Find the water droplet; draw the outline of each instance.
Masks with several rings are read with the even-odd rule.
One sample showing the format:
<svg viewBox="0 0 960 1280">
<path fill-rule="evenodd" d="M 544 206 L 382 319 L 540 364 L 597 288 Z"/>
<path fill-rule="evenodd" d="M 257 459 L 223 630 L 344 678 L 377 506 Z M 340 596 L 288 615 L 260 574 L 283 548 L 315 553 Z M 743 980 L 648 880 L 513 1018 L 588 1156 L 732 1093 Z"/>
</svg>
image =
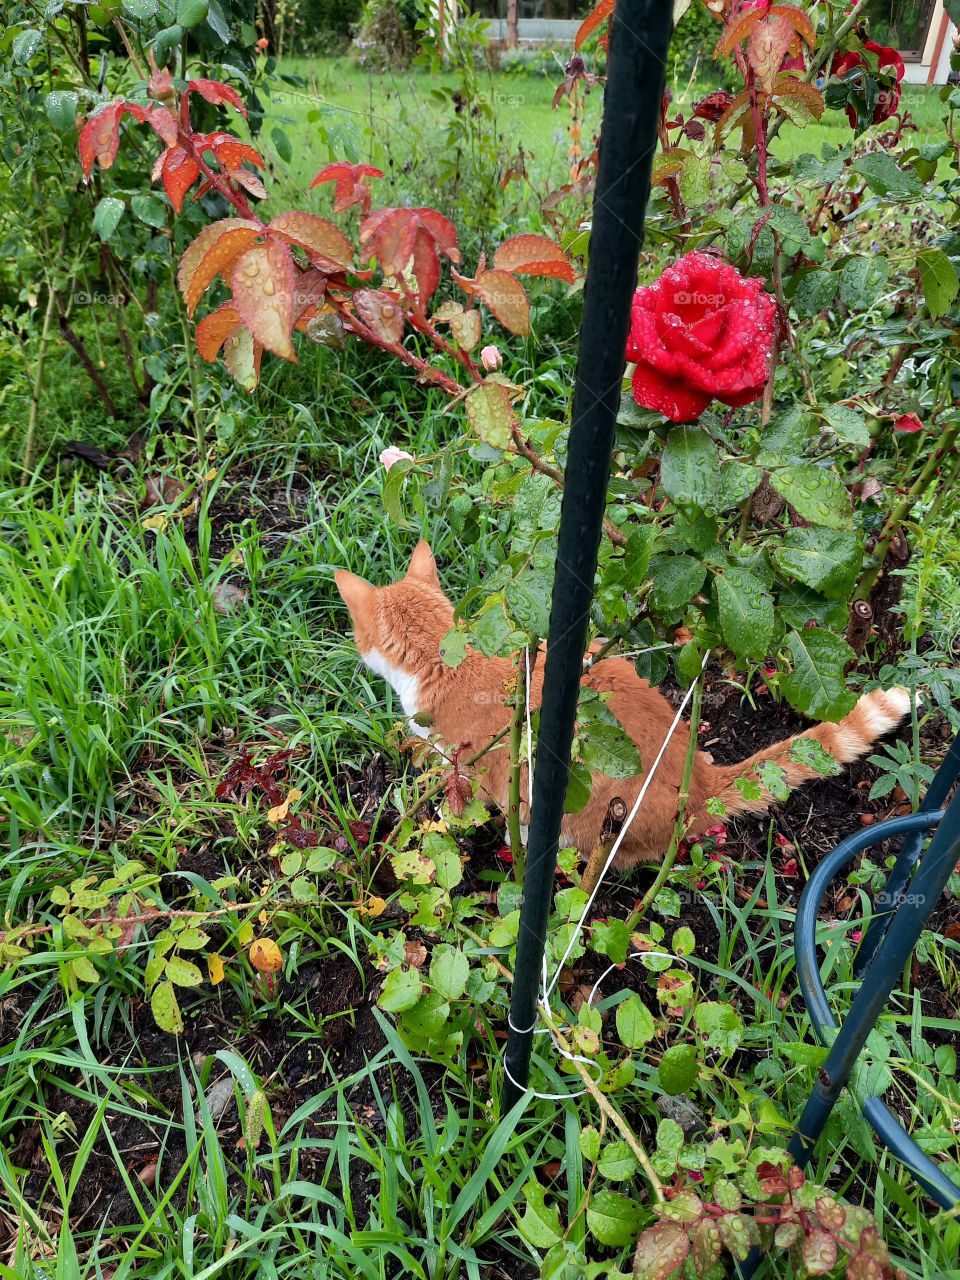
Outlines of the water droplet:
<svg viewBox="0 0 960 1280">
<path fill-rule="evenodd" d="M 259 266 L 256 262 L 252 261 L 245 265 L 244 270 L 245 274 L 252 279 L 259 274 Z"/>
<path fill-rule="evenodd" d="M 268 296 L 273 296 L 275 292 L 275 287 L 273 281 L 268 279 L 264 282 L 263 289 L 263 293 Z"/>
</svg>

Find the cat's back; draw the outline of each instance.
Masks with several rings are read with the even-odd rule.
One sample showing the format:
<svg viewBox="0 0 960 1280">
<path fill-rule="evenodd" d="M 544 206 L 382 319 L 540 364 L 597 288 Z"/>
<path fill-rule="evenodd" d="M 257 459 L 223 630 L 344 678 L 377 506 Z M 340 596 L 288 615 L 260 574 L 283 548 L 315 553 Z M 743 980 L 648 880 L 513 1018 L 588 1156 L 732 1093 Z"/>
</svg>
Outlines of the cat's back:
<svg viewBox="0 0 960 1280">
<path fill-rule="evenodd" d="M 667 700 L 642 677 L 638 676 L 632 662 L 620 656 L 602 660 L 584 673 L 581 683 L 588 687 L 610 695 L 608 705 L 634 740 L 659 729 L 661 739 L 674 714 Z"/>
</svg>

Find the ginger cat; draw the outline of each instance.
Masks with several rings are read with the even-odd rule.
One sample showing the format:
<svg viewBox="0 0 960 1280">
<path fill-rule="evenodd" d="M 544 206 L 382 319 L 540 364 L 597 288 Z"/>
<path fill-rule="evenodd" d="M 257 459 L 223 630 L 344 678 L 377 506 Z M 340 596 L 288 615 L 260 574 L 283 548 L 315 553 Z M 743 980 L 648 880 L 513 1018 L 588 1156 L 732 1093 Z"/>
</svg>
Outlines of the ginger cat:
<svg viewBox="0 0 960 1280">
<path fill-rule="evenodd" d="M 442 590 L 430 545 L 422 540 L 416 547 L 404 579 L 380 589 L 344 569 L 336 571 L 336 584 L 354 624 L 356 645 L 365 664 L 391 684 L 409 718 L 424 713 L 432 719 L 429 730 L 411 723 L 412 731 L 423 737 L 434 736 L 448 749 L 469 743 L 472 755 L 499 734 L 511 719 L 510 686 L 516 670 L 510 659 L 486 657 L 471 649 L 459 667 L 447 667 L 439 653 L 440 642 L 454 624 L 454 609 Z M 733 783 L 767 760 L 780 765 L 791 788 L 820 776 L 814 769 L 790 759 L 791 737 L 736 764 L 717 767 L 706 753 L 697 751 L 687 807 L 688 836 L 700 834 L 716 820 L 705 808 L 708 798 L 719 797 L 729 815 L 765 812 L 773 799 L 764 788 L 758 800 L 746 800 Z M 665 698 L 637 675 L 629 660 L 613 657 L 602 660 L 584 674 L 582 684 L 610 695 L 608 705 L 638 747 L 645 768 L 654 761 L 675 714 Z M 689 734 L 688 724 L 681 720 L 617 856 L 618 868 L 664 857 L 677 816 L 677 799 Z M 797 736 L 818 742 L 840 763 L 848 763 L 865 754 L 875 740 L 896 726 L 910 709 L 910 691 L 898 688 L 866 694 L 840 723 L 819 723 Z M 620 797 L 631 808 L 644 777 L 616 780 L 594 773 L 590 800 L 581 811 L 565 816 L 561 833 L 586 858 L 596 844 L 611 798 Z M 505 811 L 508 801 L 510 768 L 507 746 L 499 744 L 475 766 L 474 777 L 484 797 Z M 544 663 L 539 657 L 531 677 L 531 706 L 540 704 Z M 521 819 L 528 822 L 526 767 L 521 778 Z"/>
</svg>

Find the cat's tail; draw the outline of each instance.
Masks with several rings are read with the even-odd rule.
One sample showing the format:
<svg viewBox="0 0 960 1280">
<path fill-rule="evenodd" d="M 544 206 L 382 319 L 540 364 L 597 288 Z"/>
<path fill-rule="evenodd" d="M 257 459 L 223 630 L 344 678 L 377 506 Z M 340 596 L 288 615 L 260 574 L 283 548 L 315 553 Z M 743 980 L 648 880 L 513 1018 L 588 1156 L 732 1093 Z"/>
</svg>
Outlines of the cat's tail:
<svg viewBox="0 0 960 1280">
<path fill-rule="evenodd" d="M 853 710 L 838 723 L 824 722 L 755 754 L 742 762 L 727 766 L 710 766 L 705 779 L 707 797 L 716 797 L 723 805 L 728 815 L 766 812 L 775 797 L 763 780 L 762 769 L 768 762 L 779 767 L 783 774 L 771 769 L 768 783 L 776 789 L 778 780 L 793 788 L 822 776 L 826 770 L 816 768 L 817 748 L 807 749 L 811 757 L 810 763 L 805 762 L 804 741 L 817 744 L 839 764 L 846 764 L 863 756 L 875 741 L 897 726 L 911 709 L 911 692 L 902 686 L 886 690 L 876 690 L 862 696 Z M 690 830 L 697 831 L 709 824 L 705 812 L 693 818 Z"/>
</svg>

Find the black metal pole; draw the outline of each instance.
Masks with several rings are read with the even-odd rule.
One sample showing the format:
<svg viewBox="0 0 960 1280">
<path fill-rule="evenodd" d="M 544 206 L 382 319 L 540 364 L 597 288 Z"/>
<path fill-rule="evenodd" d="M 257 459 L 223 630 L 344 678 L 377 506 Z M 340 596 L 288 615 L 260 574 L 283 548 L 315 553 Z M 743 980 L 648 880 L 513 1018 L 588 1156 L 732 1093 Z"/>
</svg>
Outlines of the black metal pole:
<svg viewBox="0 0 960 1280">
<path fill-rule="evenodd" d="M 599 162 L 558 544 L 533 789 L 531 821 L 506 1057 L 505 1110 L 514 1105 L 527 1085 L 537 1003 L 583 659 L 604 513 L 628 331 L 665 78 L 666 58 L 672 26 L 673 0 L 618 0 L 611 21 L 604 110 L 599 147 Z"/>
</svg>

